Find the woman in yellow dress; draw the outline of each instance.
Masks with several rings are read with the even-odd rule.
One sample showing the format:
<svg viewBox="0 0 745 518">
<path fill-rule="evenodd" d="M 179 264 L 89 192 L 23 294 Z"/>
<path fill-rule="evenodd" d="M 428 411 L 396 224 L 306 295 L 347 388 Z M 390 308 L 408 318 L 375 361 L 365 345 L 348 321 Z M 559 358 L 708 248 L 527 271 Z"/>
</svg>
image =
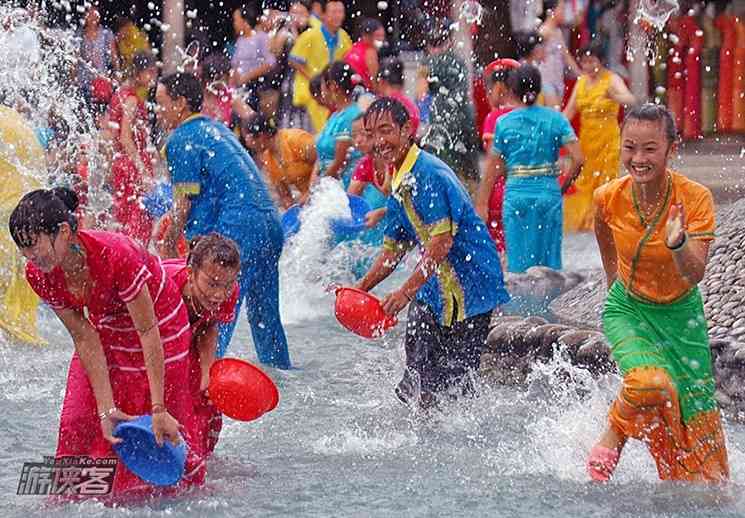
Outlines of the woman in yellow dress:
<svg viewBox="0 0 745 518">
<path fill-rule="evenodd" d="M 591 231 L 593 224 L 592 196 L 595 189 L 617 177 L 620 166 L 620 132 L 618 121 L 620 105 L 632 105 L 636 100 L 620 77 L 603 66 L 602 61 L 603 51 L 602 44 L 599 40 L 595 40 L 580 51 L 579 59 L 583 74 L 576 83 L 564 113 L 570 121 L 578 111 L 580 118 L 579 142 L 585 161 L 579 177 L 575 180 L 576 189 L 564 197 L 564 232 Z"/>
<path fill-rule="evenodd" d="M 39 300 L 26 281 L 22 257 L 11 238 L 8 227 L 10 214 L 22 196 L 28 191 L 40 188 L 42 175 L 45 175 L 44 153 L 33 131 L 20 114 L 9 108 L 0 106 L 0 191 L 0 329 L 12 339 L 24 342 L 40 344 L 45 342 L 38 334 L 36 314 Z"/>
</svg>

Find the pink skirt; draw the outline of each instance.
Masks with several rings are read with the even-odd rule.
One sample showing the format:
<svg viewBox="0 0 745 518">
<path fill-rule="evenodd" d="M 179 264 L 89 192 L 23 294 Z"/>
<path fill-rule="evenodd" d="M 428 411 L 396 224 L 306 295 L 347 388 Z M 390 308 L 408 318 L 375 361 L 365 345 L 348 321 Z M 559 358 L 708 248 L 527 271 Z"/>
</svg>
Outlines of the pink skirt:
<svg viewBox="0 0 745 518">
<path fill-rule="evenodd" d="M 505 244 L 504 229 L 502 220 L 503 218 L 502 214 L 505 184 L 505 176 L 499 176 L 496 181 L 493 187 L 489 202 L 487 228 L 489 234 L 495 242 L 498 252 L 504 253 L 505 249 Z"/>
<path fill-rule="evenodd" d="M 182 306 L 174 316 L 159 326 L 161 337 L 168 340 L 164 376 L 164 389 L 165 403 L 168 411 L 182 426 L 181 433 L 188 447 L 185 474 L 180 483 L 169 491 L 177 491 L 193 485 L 201 485 L 205 479 L 204 444 L 194 411 L 195 405 L 192 398 L 190 374 L 191 362 L 189 352 L 191 332 L 173 333 L 175 329 L 189 324 L 186 309 Z M 73 357 L 69 368 L 67 386 L 61 414 L 56 457 L 89 456 L 95 458 L 116 457 L 111 444 L 103 437 L 92 387 L 81 361 L 76 353 Z M 134 416 L 149 414 L 151 401 L 147 374 L 141 362 L 124 363 L 121 358 L 128 353 L 113 353 L 110 347 L 125 343 L 140 343 L 135 332 L 111 332 L 99 329 L 101 340 L 108 358 L 110 379 L 115 403 L 120 410 Z M 138 478 L 120 462 L 117 467 L 111 496 L 145 496 L 161 491 Z"/>
</svg>

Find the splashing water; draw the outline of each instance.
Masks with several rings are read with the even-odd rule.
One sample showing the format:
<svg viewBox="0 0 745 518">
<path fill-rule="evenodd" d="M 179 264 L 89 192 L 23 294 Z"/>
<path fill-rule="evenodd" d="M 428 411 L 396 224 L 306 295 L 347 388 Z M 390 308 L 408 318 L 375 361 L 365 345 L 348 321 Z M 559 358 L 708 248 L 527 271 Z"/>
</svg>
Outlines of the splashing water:
<svg viewBox="0 0 745 518">
<path fill-rule="evenodd" d="M 87 109 L 77 87 L 76 79 L 71 77 L 70 70 L 75 70 L 77 66 L 87 66 L 79 58 L 80 36 L 71 29 L 48 28 L 44 26 L 38 13 L 8 6 L 0 6 L 0 19 L 3 24 L 0 29 L 0 100 L 23 114 L 33 128 L 39 130 L 52 126 L 51 118 L 62 122 L 70 130 L 67 138 L 62 137 L 57 152 L 58 156 L 79 158 L 85 156 L 88 163 L 88 206 L 93 213 L 105 213 L 111 205 L 111 196 L 106 192 L 105 185 L 109 165 L 95 144 L 100 140 L 94 119 Z M 55 184 L 73 185 L 75 181 L 62 166 L 55 168 L 55 164 L 48 164 L 50 170 L 33 172 L 38 180 L 46 185 L 51 177 Z"/>
<path fill-rule="evenodd" d="M 304 207 L 300 214 L 301 229 L 287 241 L 280 261 L 281 311 L 283 322 L 295 322 L 329 314 L 329 295 L 324 290 L 324 286 L 343 273 L 340 269 L 339 252 L 332 253 L 330 221 L 336 218 L 349 218 L 351 214 L 346 194 L 338 181 L 330 178 L 321 178 L 308 205 Z"/>
<path fill-rule="evenodd" d="M 643 20 L 649 23 L 658 31 L 662 31 L 670 17 L 680 8 L 677 0 L 640 0 L 637 14 L 633 23 L 638 23 Z"/>
<path fill-rule="evenodd" d="M 481 25 L 484 11 L 483 8 L 479 2 L 475 0 L 467 0 L 462 2 L 458 10 L 458 18 L 469 24 L 474 24 Z"/>
</svg>

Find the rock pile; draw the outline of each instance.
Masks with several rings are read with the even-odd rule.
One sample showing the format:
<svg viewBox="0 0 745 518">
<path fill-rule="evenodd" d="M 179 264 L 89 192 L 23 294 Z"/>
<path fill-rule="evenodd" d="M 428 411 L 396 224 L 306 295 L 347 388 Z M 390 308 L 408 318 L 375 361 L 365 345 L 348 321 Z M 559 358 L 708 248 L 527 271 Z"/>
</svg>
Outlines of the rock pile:
<svg viewBox="0 0 745 518">
<path fill-rule="evenodd" d="M 534 266 L 520 274 L 509 273 L 505 274 L 505 284 L 508 291 L 513 297 L 528 297 L 538 300 L 545 300 L 546 304 L 581 284 L 585 281 L 585 275 L 578 272 L 563 272 L 542 266 Z"/>
</svg>

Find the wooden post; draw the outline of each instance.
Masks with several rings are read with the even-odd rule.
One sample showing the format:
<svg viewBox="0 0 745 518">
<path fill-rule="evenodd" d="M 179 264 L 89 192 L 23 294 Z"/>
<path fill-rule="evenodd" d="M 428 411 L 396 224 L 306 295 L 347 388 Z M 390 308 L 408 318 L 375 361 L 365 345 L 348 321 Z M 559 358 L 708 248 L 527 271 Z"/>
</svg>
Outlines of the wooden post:
<svg viewBox="0 0 745 518">
<path fill-rule="evenodd" d="M 180 55 L 176 48 L 184 49 L 185 13 L 185 8 L 183 0 L 164 0 L 163 9 L 163 22 L 164 26 L 163 35 L 162 55 L 160 57 L 164 65 L 164 73 L 171 73 L 175 71 L 178 64 L 180 64 Z"/>
</svg>

